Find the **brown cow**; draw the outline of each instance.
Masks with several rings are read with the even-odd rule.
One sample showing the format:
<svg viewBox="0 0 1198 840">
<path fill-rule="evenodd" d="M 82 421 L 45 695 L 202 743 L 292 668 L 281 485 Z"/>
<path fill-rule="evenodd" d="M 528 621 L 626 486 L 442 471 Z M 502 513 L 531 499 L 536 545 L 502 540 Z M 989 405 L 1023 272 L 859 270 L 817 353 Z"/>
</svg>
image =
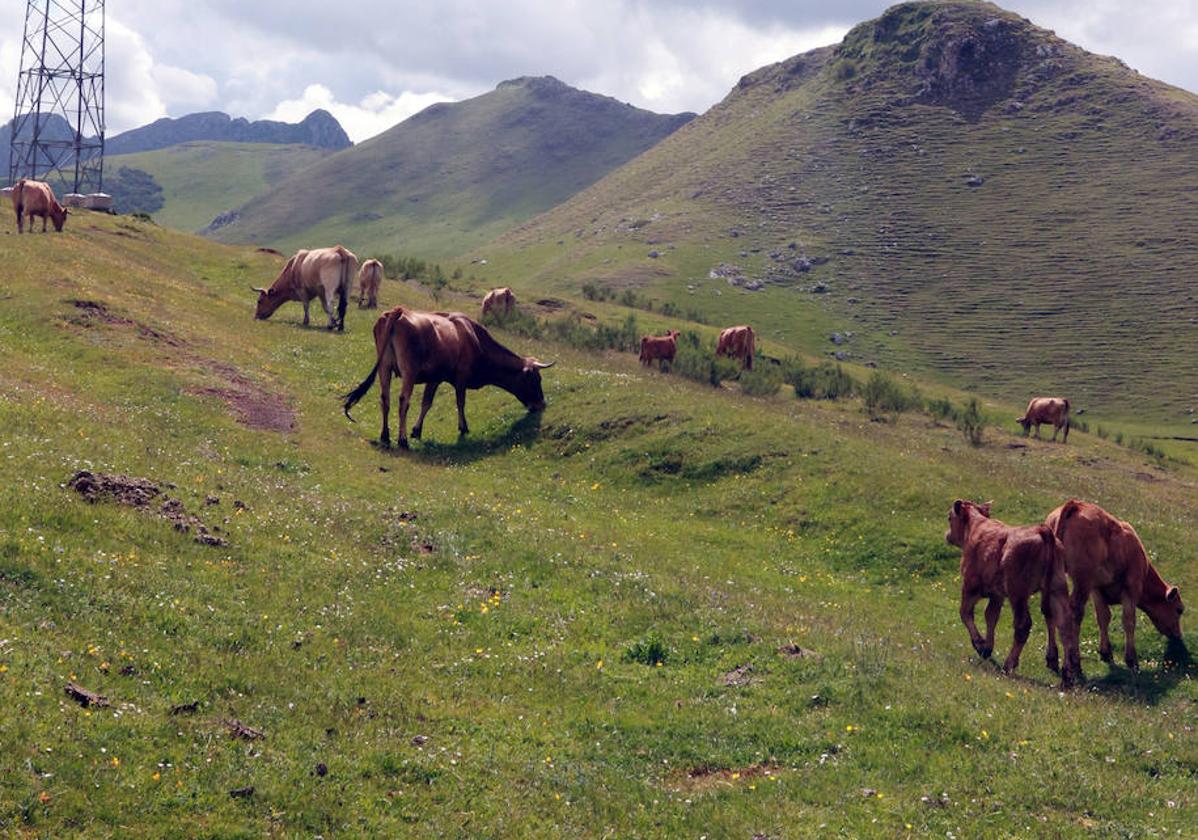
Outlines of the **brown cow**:
<svg viewBox="0 0 1198 840">
<path fill-rule="evenodd" d="M 347 418 L 351 409 L 368 391 L 379 376 L 382 423 L 380 442 L 385 447 L 391 445 L 388 421 L 391 377 L 397 373 L 403 378 L 399 406 L 399 447 L 407 449 L 406 418 L 414 385 L 425 384 L 420 414 L 411 434 L 415 439 L 421 437 L 423 423 L 440 383 L 449 382 L 456 389 L 459 433 L 468 434 L 465 412 L 466 391 L 492 385 L 500 387 L 512 394 L 531 412 L 541 412 L 545 406 L 540 371 L 553 365 L 512 352 L 498 343 L 484 327 L 461 313 L 426 313 L 397 307 L 380 316 L 374 327 L 376 364 L 365 380 L 344 398 L 344 408 Z"/>
<path fill-rule="evenodd" d="M 54 223 L 55 232 L 61 232 L 69 211 L 58 202 L 51 187 L 47 183 L 25 179 L 19 179 L 14 186 L 11 197 L 16 215 L 19 234 L 24 232 L 24 215 L 29 217 L 30 234 L 33 232 L 33 217 L 41 215 L 43 223 L 42 232 L 46 232 L 48 219 Z"/>
<path fill-rule="evenodd" d="M 1048 515 L 1045 524 L 1055 532 L 1064 548 L 1066 569 L 1073 583 L 1071 598 L 1072 617 L 1079 631 L 1088 598 L 1092 599 L 1100 634 L 1100 655 L 1104 662 L 1112 662 L 1112 649 L 1108 631 L 1111 617 L 1110 604 L 1121 604 L 1125 636 L 1124 660 L 1129 669 L 1137 670 L 1138 660 L 1135 645 L 1136 608 L 1143 610 L 1158 630 L 1175 643 L 1182 640 L 1180 622 L 1184 607 L 1178 588 L 1166 584 L 1149 560 L 1143 545 L 1130 523 L 1119 520 L 1096 505 L 1071 499 Z"/>
<path fill-rule="evenodd" d="M 960 616 L 969 632 L 973 646 L 983 658 L 989 658 L 994 648 L 995 631 L 1004 600 L 1010 599 L 1014 615 L 1014 643 L 1002 668 L 1009 673 L 1016 669 L 1032 625 L 1028 602 L 1032 593 L 1041 592 L 1041 611 L 1050 630 L 1056 626 L 1065 645 L 1065 668 L 1060 671 L 1063 686 L 1070 686 L 1081 668 L 1075 626 L 1069 611 L 1068 592 L 1063 552 L 1053 532 L 1046 525 L 1010 526 L 990 517 L 990 505 L 957 499 L 949 510 L 946 541 L 962 549 L 961 571 L 962 585 Z M 985 611 L 986 635 L 984 640 L 974 622 L 974 606 L 982 598 L 989 598 Z M 1055 635 L 1050 633 L 1050 644 L 1046 649 L 1046 663 L 1051 670 L 1059 671 Z"/>
<path fill-rule="evenodd" d="M 719 336 L 716 351 L 717 356 L 727 356 L 741 361 L 742 369 L 752 369 L 755 352 L 755 335 L 752 327 L 743 325 L 724 329 Z"/>
<path fill-rule="evenodd" d="M 250 287 L 259 294 L 254 318 L 261 320 L 267 319 L 286 301 L 299 301 L 304 306 L 304 326 L 309 325 L 309 304 L 312 299 L 319 298 L 329 318 L 328 329 L 344 330 L 345 313 L 353 277 L 358 265 L 356 255 L 338 244 L 331 248 L 300 250 L 289 259 L 269 289 Z M 336 311 L 332 307 L 334 295 L 338 298 Z"/>
<path fill-rule="evenodd" d="M 1068 399 L 1056 397 L 1037 397 L 1030 401 L 1024 416 L 1016 419 L 1023 426 L 1025 437 L 1029 432 L 1031 426 L 1035 425 L 1035 437 L 1040 438 L 1040 424 L 1051 423 L 1054 427 L 1054 434 L 1052 439 L 1055 443 L 1059 431 L 1063 427 L 1064 433 L 1062 442 L 1067 442 L 1070 429 L 1070 403 Z"/>
<path fill-rule="evenodd" d="M 510 288 L 503 287 L 489 291 L 483 299 L 481 316 L 485 318 L 489 312 L 494 310 L 498 316 L 501 311 L 503 319 L 509 315 L 516 302 L 514 294 Z"/>
<path fill-rule="evenodd" d="M 677 330 L 668 330 L 666 336 L 646 336 L 642 338 L 640 355 L 639 360 L 642 365 L 649 366 L 654 359 L 663 362 L 673 362 L 676 354 L 677 338 L 680 334 Z"/>
<path fill-rule="evenodd" d="M 366 308 L 377 308 L 377 296 L 384 274 L 382 263 L 376 259 L 368 259 L 362 265 L 358 275 L 359 289 L 358 307 L 363 309 L 363 300 L 366 299 Z"/>
</svg>

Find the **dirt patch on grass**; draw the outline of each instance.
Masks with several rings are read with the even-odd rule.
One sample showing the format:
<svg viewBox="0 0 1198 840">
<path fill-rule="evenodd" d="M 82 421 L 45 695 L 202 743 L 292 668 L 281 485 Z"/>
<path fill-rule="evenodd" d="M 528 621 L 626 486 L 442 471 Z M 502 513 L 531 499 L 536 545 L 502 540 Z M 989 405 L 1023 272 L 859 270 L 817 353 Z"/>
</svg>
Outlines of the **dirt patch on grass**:
<svg viewBox="0 0 1198 840">
<path fill-rule="evenodd" d="M 240 385 L 236 387 L 221 388 L 209 387 L 187 389 L 187 393 L 198 396 L 213 396 L 221 399 L 239 423 L 249 428 L 280 432 L 291 432 L 295 426 L 295 413 L 279 395 L 268 392 L 254 386 Z"/>
<path fill-rule="evenodd" d="M 215 527 L 211 529 L 197 517 L 189 514 L 180 500 L 164 495 L 159 485 L 147 479 L 115 474 L 96 473 L 86 470 L 80 470 L 66 484 L 90 503 L 108 501 L 142 510 L 167 520 L 180 532 L 191 533 L 197 543 L 214 546 L 228 546 L 228 541 L 217 533 L 221 530 Z M 160 497 L 163 501 L 155 507 Z"/>
<path fill-rule="evenodd" d="M 666 780 L 666 786 L 677 792 L 701 793 L 723 788 L 729 788 L 742 783 L 754 784 L 759 781 L 779 776 L 782 770 L 779 765 L 760 763 L 741 768 L 723 768 L 706 765 L 700 765 L 673 775 Z"/>
<path fill-rule="evenodd" d="M 750 664 L 745 664 L 721 675 L 720 679 L 721 685 L 732 687 L 742 687 L 751 685 L 759 681 L 754 675 L 754 667 Z"/>
<path fill-rule="evenodd" d="M 142 339 L 177 348 L 184 346 L 184 342 L 176 336 L 127 317 L 114 313 L 104 302 L 82 299 L 70 299 L 65 302 L 76 308 L 77 314 L 66 318 L 67 323 L 88 329 L 100 325 L 131 329 Z"/>
</svg>

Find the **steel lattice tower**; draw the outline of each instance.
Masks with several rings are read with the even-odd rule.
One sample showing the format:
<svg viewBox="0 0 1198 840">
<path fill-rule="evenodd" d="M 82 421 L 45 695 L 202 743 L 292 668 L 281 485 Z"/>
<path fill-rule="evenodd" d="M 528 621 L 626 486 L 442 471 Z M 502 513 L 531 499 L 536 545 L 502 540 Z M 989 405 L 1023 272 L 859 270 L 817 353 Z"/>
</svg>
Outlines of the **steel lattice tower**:
<svg viewBox="0 0 1198 840">
<path fill-rule="evenodd" d="M 28 0 L 12 130 L 9 183 L 23 177 L 54 182 L 55 187 L 83 193 L 101 191 L 103 183 L 104 119 L 104 0 Z"/>
</svg>

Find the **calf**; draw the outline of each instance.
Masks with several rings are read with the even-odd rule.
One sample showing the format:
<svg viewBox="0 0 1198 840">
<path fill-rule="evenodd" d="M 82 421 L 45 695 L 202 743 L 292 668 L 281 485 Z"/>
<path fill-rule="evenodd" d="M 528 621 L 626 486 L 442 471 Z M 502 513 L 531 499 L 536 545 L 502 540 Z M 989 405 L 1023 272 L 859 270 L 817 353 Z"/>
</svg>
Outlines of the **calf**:
<svg viewBox="0 0 1198 840">
<path fill-rule="evenodd" d="M 33 218 L 41 215 L 43 224 L 42 233 L 46 232 L 48 218 L 53 224 L 56 232 L 62 231 L 68 211 L 57 200 L 51 187 L 47 183 L 20 178 L 13 187 L 11 197 L 16 215 L 19 234 L 24 232 L 24 217 L 29 216 L 30 233 L 33 233 Z"/>
<path fill-rule="evenodd" d="M 960 616 L 969 632 L 974 649 L 984 658 L 989 658 L 994 648 L 995 631 L 1004 600 L 1010 599 L 1014 615 L 1014 643 L 1002 668 L 1009 673 L 1016 669 L 1032 625 L 1028 602 L 1032 593 L 1041 592 L 1041 611 L 1050 630 L 1050 645 L 1046 650 L 1046 663 L 1051 670 L 1060 672 L 1063 686 L 1069 686 L 1081 669 L 1074 622 L 1069 611 L 1067 582 L 1062 549 L 1051 529 L 1043 524 L 1015 527 L 990 518 L 990 505 L 957 499 L 949 510 L 946 541 L 962 549 L 961 571 L 962 585 Z M 981 637 L 974 620 L 974 606 L 982 598 L 989 598 L 985 611 L 986 637 Z M 1059 631 L 1066 650 L 1064 669 L 1060 671 L 1053 627 Z"/>
<path fill-rule="evenodd" d="M 1070 429 L 1070 403 L 1068 399 L 1055 397 L 1037 397 L 1030 401 L 1024 416 L 1016 419 L 1023 427 L 1025 436 L 1029 433 L 1030 427 L 1035 426 L 1035 437 L 1040 438 L 1040 424 L 1051 423 L 1054 428 L 1054 434 L 1052 439 L 1055 443 L 1059 431 L 1063 428 L 1064 432 L 1062 442 L 1067 442 Z"/>
<path fill-rule="evenodd" d="M 363 309 L 364 299 L 366 308 L 376 308 L 378 292 L 383 278 L 383 265 L 378 259 L 369 259 L 362 263 L 358 276 L 359 288 L 358 307 Z"/>
<path fill-rule="evenodd" d="M 1094 504 L 1071 499 L 1049 514 L 1044 524 L 1053 530 L 1063 547 L 1066 568 L 1073 585 L 1070 601 L 1074 623 L 1079 629 L 1084 616 L 1087 598 L 1092 598 L 1100 634 L 1100 655 L 1104 662 L 1112 662 L 1112 646 L 1109 638 L 1110 604 L 1121 604 L 1125 636 L 1124 660 L 1129 669 L 1137 670 L 1138 660 L 1135 644 L 1136 608 L 1143 610 L 1158 630 L 1176 644 L 1182 641 L 1180 620 L 1184 607 L 1178 588 L 1167 584 L 1149 561 L 1143 545 L 1133 527 Z"/>
<path fill-rule="evenodd" d="M 640 361 L 642 365 L 648 366 L 655 360 L 672 363 L 676 355 L 678 331 L 674 330 L 668 330 L 665 336 L 644 336 L 641 342 Z"/>
</svg>

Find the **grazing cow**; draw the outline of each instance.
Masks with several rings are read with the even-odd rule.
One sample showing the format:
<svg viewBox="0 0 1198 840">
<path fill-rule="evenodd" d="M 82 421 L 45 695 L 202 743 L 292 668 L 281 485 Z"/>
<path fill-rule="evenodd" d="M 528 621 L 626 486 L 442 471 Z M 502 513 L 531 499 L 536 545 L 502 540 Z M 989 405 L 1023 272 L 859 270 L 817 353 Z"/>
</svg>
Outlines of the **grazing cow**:
<svg viewBox="0 0 1198 840">
<path fill-rule="evenodd" d="M 755 335 L 751 326 L 736 326 L 725 329 L 720 333 L 715 354 L 741 360 L 742 369 L 752 369 L 755 352 Z"/>
<path fill-rule="evenodd" d="M 1023 426 L 1025 437 L 1029 432 L 1031 426 L 1035 425 L 1035 437 L 1040 438 L 1040 424 L 1052 423 L 1054 429 L 1054 434 L 1052 439 L 1055 443 L 1059 431 L 1062 427 L 1064 431 L 1062 442 L 1067 442 L 1070 429 L 1070 403 L 1068 399 L 1055 397 L 1037 397 L 1030 401 L 1024 416 L 1016 419 Z"/>
<path fill-rule="evenodd" d="M 461 313 L 426 313 L 397 307 L 380 316 L 375 325 L 376 364 L 365 380 L 344 398 L 344 408 L 347 418 L 351 409 L 368 391 L 379 376 L 382 423 L 380 442 L 385 447 L 391 445 L 388 421 L 391 377 L 397 373 L 403 378 L 399 406 L 399 447 L 408 448 L 406 417 L 415 384 L 425 384 L 419 416 L 411 435 L 419 440 L 425 417 L 431 406 L 438 386 L 443 382 L 451 383 L 456 390 L 459 433 L 468 434 L 465 412 L 466 391 L 492 385 L 500 387 L 512 394 L 531 412 L 541 412 L 545 406 L 540 371 L 554 365 L 519 355 L 500 345 L 483 326 Z"/>
<path fill-rule="evenodd" d="M 1032 625 L 1028 602 L 1032 593 L 1041 592 L 1041 611 L 1050 630 L 1050 644 L 1046 649 L 1046 663 L 1051 670 L 1058 671 L 1058 656 L 1053 628 L 1058 629 L 1065 646 L 1065 668 L 1060 670 L 1063 686 L 1071 685 L 1080 668 L 1076 628 L 1069 610 L 1068 591 L 1063 552 L 1051 529 L 1042 524 L 1027 526 L 1009 526 L 990 517 L 990 505 L 957 499 L 949 510 L 946 541 L 962 549 L 960 618 L 968 629 L 974 649 L 984 658 L 989 658 L 994 648 L 995 631 L 1004 600 L 1010 599 L 1014 615 L 1014 643 L 1002 668 L 1009 673 L 1016 669 Z M 989 598 L 985 611 L 986 637 L 981 637 L 974 620 L 974 606 L 982 598 Z"/>
<path fill-rule="evenodd" d="M 363 299 L 366 298 L 366 308 L 376 308 L 378 291 L 384 275 L 382 263 L 376 259 L 368 259 L 362 265 L 358 276 L 359 290 L 358 307 L 363 309 Z"/>
<path fill-rule="evenodd" d="M 504 319 L 509 315 L 516 302 L 514 294 L 510 288 L 502 287 L 490 291 L 485 295 L 482 305 L 482 317 L 485 318 L 489 312 L 495 311 L 496 315 L 501 315 Z"/>
<path fill-rule="evenodd" d="M 33 218 L 41 215 L 43 223 L 42 232 L 46 232 L 48 218 L 53 224 L 56 232 L 61 232 L 69 211 L 58 202 L 51 187 L 47 183 L 20 178 L 13 187 L 11 197 L 16 215 L 19 234 L 24 232 L 24 216 L 29 216 L 30 233 L 33 233 Z"/>
<path fill-rule="evenodd" d="M 1167 584 L 1152 565 L 1134 528 L 1093 504 L 1071 499 L 1048 515 L 1045 524 L 1054 531 L 1063 546 L 1066 568 L 1074 586 L 1070 600 L 1073 620 L 1079 629 L 1084 616 L 1087 598 L 1092 598 L 1100 634 L 1100 657 L 1107 663 L 1112 662 L 1112 648 L 1108 633 L 1111 616 L 1110 604 L 1121 604 L 1125 637 L 1124 659 L 1128 669 L 1137 670 L 1138 660 L 1135 645 L 1136 607 L 1143 610 L 1158 630 L 1174 643 L 1182 642 L 1180 620 L 1184 607 L 1178 588 Z"/>
<path fill-rule="evenodd" d="M 666 336 L 646 336 L 641 339 L 640 363 L 648 367 L 654 359 L 664 362 L 672 362 L 675 358 L 677 346 L 677 337 L 681 334 L 676 330 L 668 330 Z"/>
<path fill-rule="evenodd" d="M 259 294 L 254 318 L 261 320 L 267 319 L 286 301 L 299 301 L 304 306 L 304 326 L 309 325 L 309 304 L 312 299 L 319 298 L 329 318 L 328 329 L 344 330 L 345 313 L 353 277 L 358 265 L 356 255 L 339 245 L 334 247 L 310 250 L 300 250 L 287 261 L 277 278 L 269 289 L 250 287 Z M 334 296 L 338 298 L 336 311 L 332 308 Z"/>
</svg>

